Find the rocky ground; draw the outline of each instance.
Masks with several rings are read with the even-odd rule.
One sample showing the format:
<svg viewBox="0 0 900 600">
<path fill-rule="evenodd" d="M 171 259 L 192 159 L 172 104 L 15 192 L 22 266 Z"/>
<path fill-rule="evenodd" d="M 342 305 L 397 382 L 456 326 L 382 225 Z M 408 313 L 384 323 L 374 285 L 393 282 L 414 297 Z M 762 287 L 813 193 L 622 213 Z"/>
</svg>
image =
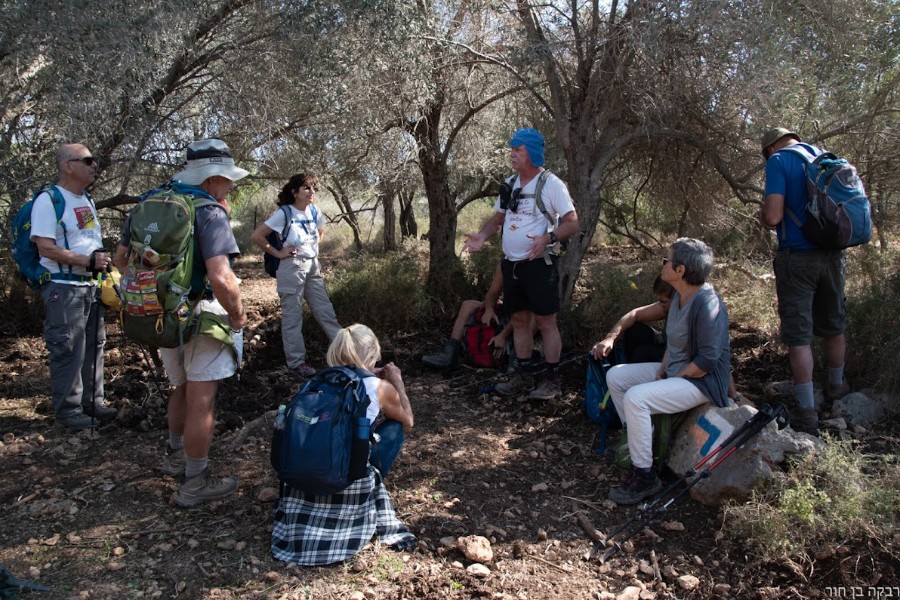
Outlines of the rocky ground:
<svg viewBox="0 0 900 600">
<path fill-rule="evenodd" d="M 898 585 L 897 564 L 883 564 L 878 554 L 862 557 L 852 545 L 809 571 L 762 563 L 722 531 L 720 511 L 681 498 L 662 519 L 605 563 L 585 558 L 596 531 L 607 532 L 633 513 L 604 499 L 621 475 L 591 450 L 595 430 L 580 413 L 578 393 L 583 386 L 584 368 L 573 362 L 565 369 L 563 398 L 542 404 L 478 393 L 478 383 L 492 373 L 461 368 L 452 379 L 420 368 L 416 359 L 442 332 L 413 336 L 384 351 L 402 369 L 416 413 L 416 425 L 387 485 L 399 515 L 419 537 L 418 548 L 401 554 L 374 544 L 347 564 L 324 568 L 296 568 L 274 560 L 269 551 L 273 490 L 278 483 L 269 463 L 267 430 L 255 429 L 236 441 L 243 426 L 291 397 L 299 383 L 283 366 L 273 281 L 254 263 L 239 270 L 251 318 L 244 373 L 221 387 L 212 465 L 217 472 L 237 475 L 242 483 L 236 496 L 194 510 L 181 510 L 170 502 L 178 483 L 155 472 L 165 443 L 165 404 L 139 350 L 110 327 L 107 348 L 107 397 L 120 408 L 121 417 L 108 427 L 73 435 L 55 426 L 48 410 L 46 360 L 41 337 L 0 338 L 0 418 L 2 473 L 0 487 L 0 563 L 17 576 L 53 588 L 50 593 L 24 592 L 23 597 L 58 598 L 529 598 L 829 598 L 846 589 Z M 785 375 L 783 362 L 752 330 L 733 327 L 739 390 L 751 400 L 761 400 L 762 384 Z M 481 567 L 457 548 L 457 538 L 486 537 L 492 557 Z M 322 365 L 322 340 L 311 343 L 312 362 Z M 892 430 L 868 432 L 873 440 L 896 440 Z"/>
</svg>

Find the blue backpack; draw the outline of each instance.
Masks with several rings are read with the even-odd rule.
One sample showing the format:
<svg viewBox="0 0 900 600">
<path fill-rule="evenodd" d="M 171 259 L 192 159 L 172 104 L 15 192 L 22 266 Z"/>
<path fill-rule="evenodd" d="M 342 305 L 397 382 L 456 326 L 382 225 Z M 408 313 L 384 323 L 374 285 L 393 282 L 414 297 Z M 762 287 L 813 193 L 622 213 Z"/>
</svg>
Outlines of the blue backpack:
<svg viewBox="0 0 900 600">
<path fill-rule="evenodd" d="M 12 220 L 12 242 L 11 253 L 20 274 L 30 287 L 35 290 L 39 290 L 42 284 L 49 282 L 51 278 L 50 272 L 40 264 L 40 256 L 37 246 L 31 239 L 31 215 L 35 200 L 43 193 L 48 193 L 54 207 L 58 224 L 65 230 L 62 218 L 65 207 L 65 201 L 59 189 L 52 185 L 43 188 L 32 196 L 18 211 Z M 67 273 L 62 272 L 54 274 L 54 278 L 66 278 Z M 68 240 L 65 236 L 65 245 L 68 250 Z"/>
<path fill-rule="evenodd" d="M 370 402 L 363 379 L 372 375 L 364 370 L 349 366 L 323 369 L 307 382 L 290 402 L 286 410 L 283 428 L 274 430 L 270 458 L 282 484 L 311 495 L 327 495 L 339 492 L 356 480 L 366 475 L 369 453 L 370 426 L 365 412 Z M 365 425 L 359 429 L 365 433 L 357 435 L 357 425 Z"/>
<path fill-rule="evenodd" d="M 283 246 L 284 241 L 287 237 L 291 224 L 291 213 L 289 205 L 283 205 L 279 208 L 285 213 L 285 224 L 281 233 L 274 231 L 270 232 L 266 237 L 267 242 L 276 250 L 280 250 Z M 280 264 L 280 259 L 264 251 L 264 270 L 272 277 L 276 277 L 277 270 Z M 318 218 L 318 213 L 315 205 L 312 205 L 312 219 L 315 224 Z"/>
<path fill-rule="evenodd" d="M 607 446 L 607 432 L 610 428 L 614 430 L 622 428 L 622 423 L 611 397 L 606 381 L 606 374 L 613 364 L 618 364 L 626 362 L 623 349 L 615 346 L 612 356 L 612 362 L 608 359 L 598 361 L 589 355 L 586 374 L 586 387 L 582 407 L 589 420 L 599 426 L 598 443 L 594 450 L 595 454 L 605 454 Z"/>
<path fill-rule="evenodd" d="M 786 213 L 803 233 L 807 240 L 824 249 L 841 249 L 869 243 L 872 228 L 870 203 L 855 167 L 846 160 L 828 151 L 814 157 L 804 146 L 792 145 L 779 151 L 789 151 L 806 161 L 808 201 L 806 208 L 806 221 L 801 225 L 799 217 L 788 209 Z"/>
</svg>

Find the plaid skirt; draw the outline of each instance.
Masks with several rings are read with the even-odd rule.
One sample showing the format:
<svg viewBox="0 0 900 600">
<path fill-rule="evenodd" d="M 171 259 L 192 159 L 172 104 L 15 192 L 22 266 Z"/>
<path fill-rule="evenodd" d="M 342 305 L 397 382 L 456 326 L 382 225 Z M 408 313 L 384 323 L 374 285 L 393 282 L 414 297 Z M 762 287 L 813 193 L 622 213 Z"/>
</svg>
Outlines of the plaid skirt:
<svg viewBox="0 0 900 600">
<path fill-rule="evenodd" d="M 274 509 L 274 523 L 272 535 L 272 552 L 275 559 L 307 566 L 325 565 L 347 560 L 356 554 L 376 536 L 384 545 L 409 547 L 416 541 L 415 537 L 397 517 L 378 470 L 370 466 L 368 475 L 356 481 L 340 492 L 332 495 L 307 495 L 288 486 L 282 486 L 283 491 Z"/>
</svg>

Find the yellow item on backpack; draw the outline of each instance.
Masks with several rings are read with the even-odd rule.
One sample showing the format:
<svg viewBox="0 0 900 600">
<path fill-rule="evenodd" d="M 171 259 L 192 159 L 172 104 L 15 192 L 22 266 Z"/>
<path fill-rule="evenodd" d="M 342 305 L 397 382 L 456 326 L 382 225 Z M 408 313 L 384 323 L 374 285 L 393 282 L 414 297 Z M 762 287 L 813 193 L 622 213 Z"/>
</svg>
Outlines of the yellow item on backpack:
<svg viewBox="0 0 900 600">
<path fill-rule="evenodd" d="M 115 267 L 111 267 L 110 271 L 102 274 L 102 278 L 100 286 L 101 298 L 102 303 L 114 311 L 118 312 L 121 307 L 120 299 L 116 291 L 120 284 L 121 278 L 121 274 Z"/>
</svg>

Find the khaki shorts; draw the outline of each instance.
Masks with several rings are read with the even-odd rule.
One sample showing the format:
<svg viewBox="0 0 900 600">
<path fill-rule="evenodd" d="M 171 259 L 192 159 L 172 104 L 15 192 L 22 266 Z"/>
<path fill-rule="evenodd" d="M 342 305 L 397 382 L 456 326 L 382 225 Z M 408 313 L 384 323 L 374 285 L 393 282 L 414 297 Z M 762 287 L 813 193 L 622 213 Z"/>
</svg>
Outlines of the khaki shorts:
<svg viewBox="0 0 900 600">
<path fill-rule="evenodd" d="M 195 335 L 183 346 L 183 356 L 180 348 L 160 349 L 160 356 L 165 366 L 170 383 L 174 386 L 179 386 L 188 381 L 218 381 L 234 375 L 236 371 L 236 361 L 235 354 L 232 348 L 207 335 Z"/>
<path fill-rule="evenodd" d="M 803 252 L 784 251 L 777 254 L 773 264 L 775 273 L 782 342 L 789 346 L 809 346 L 813 336 L 829 338 L 843 334 L 846 326 L 845 311 L 844 280 L 845 261 L 842 251 L 815 250 Z"/>
</svg>

